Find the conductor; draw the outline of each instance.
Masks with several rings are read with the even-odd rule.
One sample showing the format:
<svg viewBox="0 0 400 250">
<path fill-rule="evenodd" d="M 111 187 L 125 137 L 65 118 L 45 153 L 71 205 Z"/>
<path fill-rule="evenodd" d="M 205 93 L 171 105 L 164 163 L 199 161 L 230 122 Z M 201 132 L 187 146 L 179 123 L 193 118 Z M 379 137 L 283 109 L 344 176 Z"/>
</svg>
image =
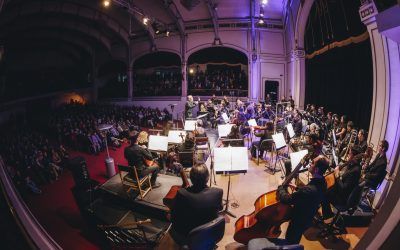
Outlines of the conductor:
<svg viewBox="0 0 400 250">
<path fill-rule="evenodd" d="M 185 118 L 192 118 L 193 116 L 193 110 L 195 106 L 196 108 L 196 104 L 197 106 L 199 100 L 201 99 L 199 98 L 198 97 L 198 101 L 194 101 L 192 95 L 188 95 L 186 104 L 185 105 Z"/>
</svg>

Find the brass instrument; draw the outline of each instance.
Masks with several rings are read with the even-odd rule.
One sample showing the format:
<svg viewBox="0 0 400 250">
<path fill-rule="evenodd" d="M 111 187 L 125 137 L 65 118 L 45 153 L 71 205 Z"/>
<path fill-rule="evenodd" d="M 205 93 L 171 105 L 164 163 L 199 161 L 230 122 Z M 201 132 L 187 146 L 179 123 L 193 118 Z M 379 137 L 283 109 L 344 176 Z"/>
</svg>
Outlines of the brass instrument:
<svg viewBox="0 0 400 250">
<path fill-rule="evenodd" d="M 350 138 L 347 147 L 346 145 L 346 150 L 344 155 L 343 156 L 344 161 L 348 161 L 348 157 L 349 151 L 354 145 L 356 141 L 358 132 L 357 130 L 353 129 L 351 132 Z"/>
</svg>

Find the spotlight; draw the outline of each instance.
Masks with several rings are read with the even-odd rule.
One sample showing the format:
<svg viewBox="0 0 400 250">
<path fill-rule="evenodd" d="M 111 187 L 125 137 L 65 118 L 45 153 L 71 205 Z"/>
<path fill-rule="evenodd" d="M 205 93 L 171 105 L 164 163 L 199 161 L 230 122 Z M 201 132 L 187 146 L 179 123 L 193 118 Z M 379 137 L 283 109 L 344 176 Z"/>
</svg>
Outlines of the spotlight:
<svg viewBox="0 0 400 250">
<path fill-rule="evenodd" d="M 190 74 L 194 74 L 194 69 L 192 68 L 190 68 L 189 71 Z"/>
<path fill-rule="evenodd" d="M 160 32 L 157 28 L 155 32 L 156 34 L 160 34 L 158 33 Z"/>
<path fill-rule="evenodd" d="M 110 5 L 110 0 L 104 0 L 103 3 L 104 8 L 105 7 L 109 7 Z"/>
<path fill-rule="evenodd" d="M 171 32 L 167 30 L 166 33 L 167 38 L 168 37 L 170 33 Z"/>
<path fill-rule="evenodd" d="M 264 5 L 268 4 L 268 0 L 261 0 L 261 4 Z"/>
<path fill-rule="evenodd" d="M 148 24 L 149 19 L 146 17 L 144 17 L 143 20 L 143 24 L 146 25 Z"/>
</svg>

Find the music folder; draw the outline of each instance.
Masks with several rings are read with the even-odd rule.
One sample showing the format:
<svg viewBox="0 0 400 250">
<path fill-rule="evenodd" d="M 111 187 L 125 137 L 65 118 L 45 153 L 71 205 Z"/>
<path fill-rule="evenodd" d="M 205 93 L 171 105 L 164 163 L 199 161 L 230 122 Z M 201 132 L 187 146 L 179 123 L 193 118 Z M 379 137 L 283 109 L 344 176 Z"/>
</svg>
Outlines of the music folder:
<svg viewBox="0 0 400 250">
<path fill-rule="evenodd" d="M 162 136 L 150 135 L 149 138 L 148 148 L 149 150 L 158 151 L 162 151 L 166 152 L 168 149 L 168 137 L 166 136 Z"/>
<path fill-rule="evenodd" d="M 308 150 L 302 150 L 297 152 L 291 153 L 290 154 L 290 159 L 292 167 L 292 169 L 294 169 L 308 153 Z"/>
<path fill-rule="evenodd" d="M 257 123 L 255 119 L 252 119 L 248 120 L 249 127 L 250 126 L 254 127 L 257 126 Z"/>
<path fill-rule="evenodd" d="M 278 150 L 285 147 L 286 146 L 286 142 L 284 137 L 283 134 L 284 133 L 279 133 L 272 135 L 273 140 L 275 144 L 276 150 Z"/>
<path fill-rule="evenodd" d="M 183 142 L 185 140 L 186 134 L 187 132 L 183 130 L 170 130 L 168 134 L 168 143 L 174 143 L 178 144 Z"/>
<path fill-rule="evenodd" d="M 229 123 L 230 120 L 226 113 L 222 113 L 221 115 L 225 123 Z"/>
<path fill-rule="evenodd" d="M 231 129 L 234 124 L 225 124 L 221 125 L 218 125 L 218 131 L 219 137 L 225 137 L 230 133 Z"/>
<path fill-rule="evenodd" d="M 185 120 L 184 129 L 186 131 L 192 131 L 196 130 L 196 126 L 197 120 Z"/>
<path fill-rule="evenodd" d="M 214 167 L 216 172 L 244 171 L 248 171 L 248 154 L 247 147 L 219 147 L 214 149 Z"/>
<path fill-rule="evenodd" d="M 290 138 L 292 138 L 296 135 L 295 134 L 292 124 L 290 124 L 290 123 L 286 125 L 289 135 Z"/>
</svg>

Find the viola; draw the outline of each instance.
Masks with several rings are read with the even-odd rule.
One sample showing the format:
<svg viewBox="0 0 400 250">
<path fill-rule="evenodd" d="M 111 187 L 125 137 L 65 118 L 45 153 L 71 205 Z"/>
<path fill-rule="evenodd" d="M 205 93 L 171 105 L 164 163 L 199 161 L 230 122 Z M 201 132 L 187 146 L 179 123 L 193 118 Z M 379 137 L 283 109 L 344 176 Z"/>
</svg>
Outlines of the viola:
<svg viewBox="0 0 400 250">
<path fill-rule="evenodd" d="M 177 185 L 172 186 L 166 195 L 163 199 L 163 204 L 169 208 L 170 210 L 174 207 L 174 203 L 176 195 L 180 188 L 186 188 L 190 186 L 186 175 L 183 168 L 181 168 L 180 173 L 180 175 L 182 179 L 182 184 L 181 186 Z"/>
<path fill-rule="evenodd" d="M 278 202 L 277 190 L 273 190 L 258 197 L 254 203 L 255 209 L 251 214 L 242 216 L 235 222 L 235 229 L 234 240 L 240 243 L 247 244 L 251 239 L 258 238 L 276 238 L 281 234 L 280 225 L 283 223 L 290 220 L 291 216 L 292 206 Z M 286 178 L 282 185 L 286 187 L 297 174 L 298 172 L 309 159 L 310 155 L 306 155 L 302 160 L 290 174 Z"/>
</svg>

